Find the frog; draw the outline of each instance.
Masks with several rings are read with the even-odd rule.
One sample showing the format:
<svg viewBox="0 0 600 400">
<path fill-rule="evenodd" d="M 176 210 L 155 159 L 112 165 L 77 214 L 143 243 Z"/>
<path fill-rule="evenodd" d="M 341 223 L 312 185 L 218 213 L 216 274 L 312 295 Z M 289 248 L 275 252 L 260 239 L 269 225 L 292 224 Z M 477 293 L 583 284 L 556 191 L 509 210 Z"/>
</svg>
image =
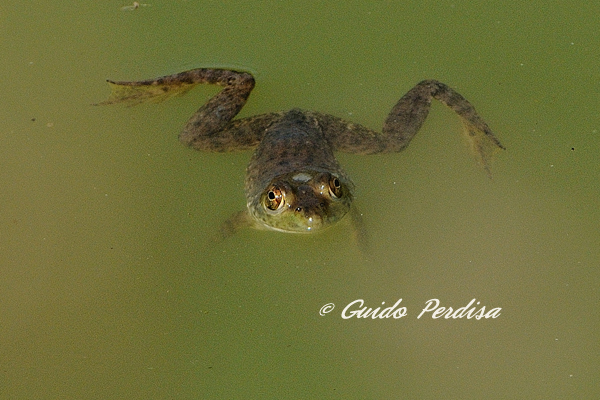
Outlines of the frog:
<svg viewBox="0 0 600 400">
<path fill-rule="evenodd" d="M 247 168 L 244 187 L 247 209 L 236 213 L 225 222 L 222 228 L 223 236 L 229 236 L 245 226 L 289 233 L 311 233 L 324 230 L 349 215 L 357 231 L 363 230 L 362 215 L 353 204 L 356 186 L 336 158 L 334 153 L 341 152 L 363 155 L 399 152 L 406 149 L 427 118 L 434 98 L 455 112 L 463 123 L 465 134 L 480 164 L 491 178 L 490 161 L 496 150 L 505 148 L 470 102 L 451 87 L 437 80 L 430 79 L 419 82 L 401 97 L 392 108 L 384 122 L 382 130 L 378 131 L 327 113 L 296 108 L 286 111 L 269 112 L 243 118 L 235 118 L 246 103 L 255 85 L 255 78 L 251 73 L 227 68 L 198 68 L 142 81 L 107 81 L 113 90 L 110 97 L 100 104 L 124 103 L 132 105 L 148 101 L 158 102 L 174 96 L 184 94 L 198 84 L 216 85 L 223 88 L 195 112 L 182 129 L 178 139 L 184 144 L 199 151 L 226 152 L 241 150 L 254 150 Z"/>
</svg>

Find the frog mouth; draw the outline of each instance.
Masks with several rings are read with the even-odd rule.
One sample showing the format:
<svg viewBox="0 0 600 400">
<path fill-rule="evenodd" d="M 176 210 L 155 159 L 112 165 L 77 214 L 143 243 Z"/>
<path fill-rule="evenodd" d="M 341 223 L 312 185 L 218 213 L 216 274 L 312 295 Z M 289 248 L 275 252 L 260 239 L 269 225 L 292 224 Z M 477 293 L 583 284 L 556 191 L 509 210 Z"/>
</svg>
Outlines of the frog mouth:
<svg viewBox="0 0 600 400">
<path fill-rule="evenodd" d="M 262 222 L 268 229 L 282 232 L 295 233 L 311 233 L 315 231 L 319 231 L 330 225 L 329 221 L 328 208 L 326 202 L 312 196 L 300 203 L 290 204 L 286 205 L 279 213 L 270 215 L 270 218 L 263 218 Z"/>
<path fill-rule="evenodd" d="M 316 209 L 309 209 L 298 207 L 293 211 L 296 214 L 294 219 L 296 220 L 299 228 L 308 232 L 311 232 L 319 229 L 326 225 L 324 222 L 326 213 L 322 208 Z"/>
<path fill-rule="evenodd" d="M 268 229 L 281 232 L 292 233 L 310 233 L 321 230 L 325 225 L 320 217 L 310 217 L 306 218 L 302 217 L 297 217 L 299 218 L 294 218 L 294 223 L 288 220 L 288 224 L 284 224 L 274 225 L 265 223 L 265 225 Z"/>
<path fill-rule="evenodd" d="M 321 218 L 317 217 L 311 217 L 305 218 L 303 217 L 293 218 L 293 222 L 289 219 L 286 224 L 282 223 L 276 225 L 272 224 L 264 224 L 268 229 L 281 232 L 292 233 L 310 233 L 323 230 L 329 225 L 325 224 Z"/>
</svg>

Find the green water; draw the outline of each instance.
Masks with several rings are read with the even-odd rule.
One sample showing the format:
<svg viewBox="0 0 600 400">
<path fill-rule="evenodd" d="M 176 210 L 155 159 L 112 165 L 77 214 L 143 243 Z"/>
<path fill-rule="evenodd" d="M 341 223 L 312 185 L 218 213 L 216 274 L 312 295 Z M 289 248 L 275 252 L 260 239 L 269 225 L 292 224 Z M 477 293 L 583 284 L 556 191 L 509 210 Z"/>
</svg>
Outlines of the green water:
<svg viewBox="0 0 600 400">
<path fill-rule="evenodd" d="M 582 1 L 562 2 L 416 1 L 291 2 L 152 1 L 132 12 L 120 8 L 132 3 L 63 1 L 39 5 L 6 0 L 0 6 L 1 98 L 0 131 L 0 398 L 13 399 L 296 399 L 468 399 L 599 398 L 600 369 L 599 313 L 600 261 L 599 160 L 600 4 Z M 207 66 L 239 67 L 255 72 L 257 84 L 243 116 L 298 106 L 328 112 L 378 129 L 395 101 L 421 79 L 436 78 L 452 86 L 473 102 L 507 148 L 494 163 L 492 181 L 476 166 L 460 136 L 461 125 L 452 112 L 436 104 L 421 132 L 403 154 L 338 157 L 357 184 L 357 199 L 372 238 L 373 254 L 367 258 L 359 252 L 345 223 L 314 237 L 247 230 L 220 244 L 210 240 L 224 218 L 244 207 L 243 177 L 251 153 L 201 154 L 179 145 L 176 135 L 187 119 L 216 89 L 205 87 L 161 105 L 92 107 L 110 94 L 104 79 L 141 79 Z M 499 318 L 478 320 L 417 318 L 426 301 L 435 297 L 446 307 L 463 307 L 474 298 L 487 308 L 502 307 Z M 341 319 L 341 309 L 355 299 L 364 299 L 369 307 L 394 304 L 400 297 L 409 314 L 402 319 Z M 334 312 L 321 317 L 318 310 L 327 303 L 336 303 Z"/>
</svg>

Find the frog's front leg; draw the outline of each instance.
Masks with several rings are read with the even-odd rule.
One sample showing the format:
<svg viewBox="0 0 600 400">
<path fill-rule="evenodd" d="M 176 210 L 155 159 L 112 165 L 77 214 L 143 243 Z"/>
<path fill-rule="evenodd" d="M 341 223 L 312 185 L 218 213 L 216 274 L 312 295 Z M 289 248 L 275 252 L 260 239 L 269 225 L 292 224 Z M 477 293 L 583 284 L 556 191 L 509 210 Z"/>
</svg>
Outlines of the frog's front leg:
<svg viewBox="0 0 600 400">
<path fill-rule="evenodd" d="M 400 151 L 406 147 L 421 127 L 429 112 L 432 99 L 438 100 L 453 110 L 459 115 L 464 126 L 467 137 L 482 165 L 489 174 L 490 159 L 495 150 L 504 148 L 486 123 L 478 114 L 472 104 L 456 91 L 443 83 L 433 80 L 426 80 L 419 83 L 404 95 L 392 109 L 384 123 L 382 134 L 358 125 L 349 123 L 337 118 L 320 114 L 318 118 L 324 127 L 325 134 L 336 150 L 357 153 L 368 154 Z"/>
<path fill-rule="evenodd" d="M 202 68 L 187 71 L 172 75 L 141 81 L 128 82 L 124 81 L 119 82 L 109 81 L 113 91 L 110 98 L 101 104 L 123 103 L 135 104 L 147 101 L 161 101 L 173 96 L 183 94 L 198 84 L 211 84 L 225 87 L 196 111 L 184 127 L 179 137 L 181 142 L 198 150 L 225 151 L 247 149 L 256 146 L 261 140 L 265 130 L 273 121 L 280 117 L 281 113 L 271 113 L 238 120 L 233 120 L 246 102 L 255 84 L 253 76 L 248 73 L 224 69 L 208 69 Z"/>
</svg>

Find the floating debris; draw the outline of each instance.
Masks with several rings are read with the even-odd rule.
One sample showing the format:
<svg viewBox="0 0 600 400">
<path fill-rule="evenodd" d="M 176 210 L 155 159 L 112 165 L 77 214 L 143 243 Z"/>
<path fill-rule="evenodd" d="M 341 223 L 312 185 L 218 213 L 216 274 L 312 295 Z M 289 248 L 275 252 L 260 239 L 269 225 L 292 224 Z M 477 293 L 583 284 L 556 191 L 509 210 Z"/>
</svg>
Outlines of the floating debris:
<svg viewBox="0 0 600 400">
<path fill-rule="evenodd" d="M 149 6 L 149 4 L 143 4 L 136 1 L 134 1 L 132 5 L 122 7 L 121 10 L 124 11 L 133 11 L 141 7 Z"/>
</svg>

